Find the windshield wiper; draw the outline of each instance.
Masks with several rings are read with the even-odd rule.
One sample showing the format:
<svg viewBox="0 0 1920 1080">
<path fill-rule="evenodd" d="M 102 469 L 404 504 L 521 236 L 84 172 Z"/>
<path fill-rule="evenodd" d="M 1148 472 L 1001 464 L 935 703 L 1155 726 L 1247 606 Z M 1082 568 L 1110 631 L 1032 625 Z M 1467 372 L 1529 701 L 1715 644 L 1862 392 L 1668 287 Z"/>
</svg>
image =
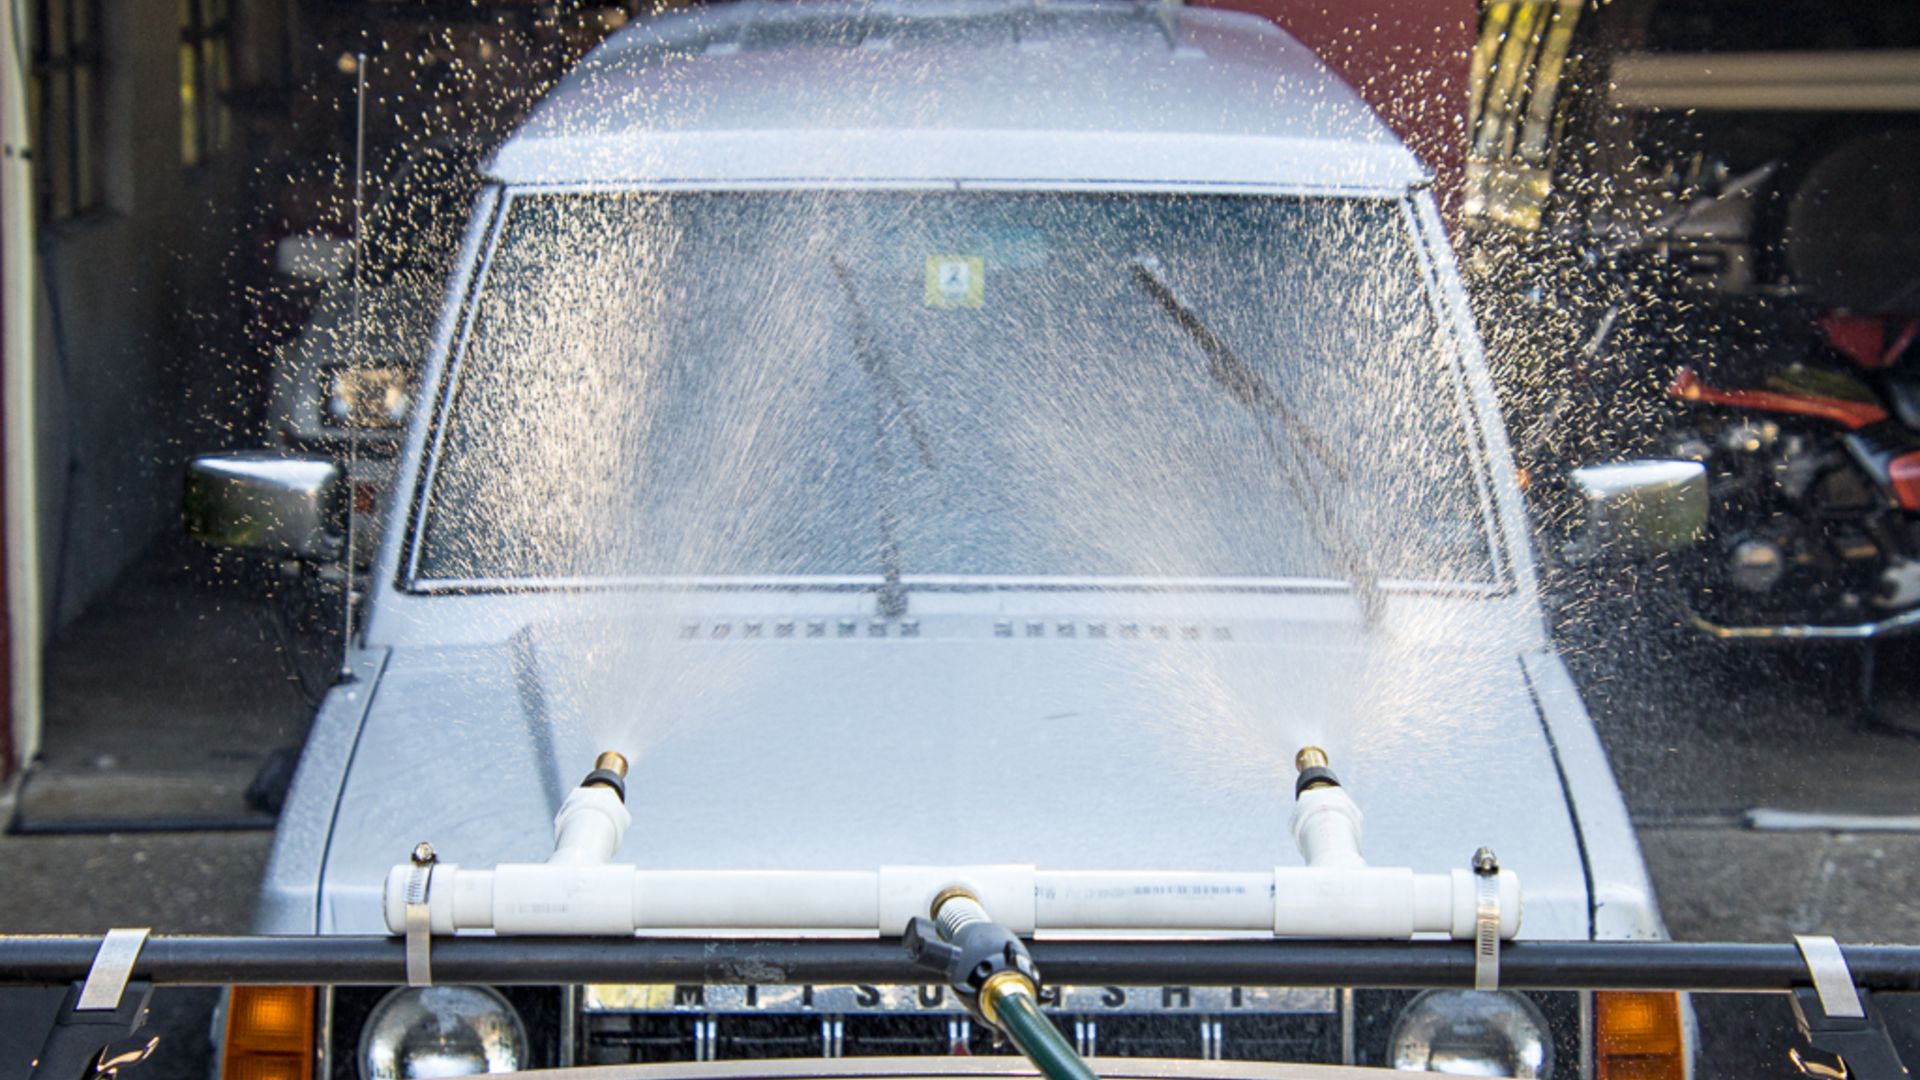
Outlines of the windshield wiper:
<svg viewBox="0 0 1920 1080">
<path fill-rule="evenodd" d="M 877 509 L 884 582 L 877 600 L 878 613 L 884 618 L 898 618 L 906 613 L 907 605 L 901 578 L 902 559 L 895 506 L 898 480 L 887 443 L 887 430 L 896 419 L 905 427 L 923 464 L 930 470 L 935 468 L 930 441 L 911 405 L 906 388 L 885 352 L 880 348 L 850 271 L 837 255 L 829 262 L 847 304 L 854 333 L 853 349 L 863 371 L 884 390 L 885 403 L 877 404 L 874 415 L 874 449 L 881 476 L 882 492 Z"/>
<path fill-rule="evenodd" d="M 1359 542 L 1342 514 L 1322 497 L 1322 490 L 1307 479 L 1290 449 L 1296 445 L 1303 448 L 1341 484 L 1349 479 L 1345 460 L 1277 389 L 1218 336 L 1168 280 L 1163 263 L 1150 253 L 1134 256 L 1130 265 L 1135 280 L 1206 356 L 1208 376 L 1244 407 L 1279 423 L 1261 425 L 1261 431 L 1280 463 L 1286 481 L 1309 511 L 1308 523 L 1317 543 L 1330 555 L 1353 590 L 1365 621 L 1370 624 L 1378 619 L 1381 601 L 1376 576 L 1364 557 Z M 1289 438 L 1285 448 L 1273 437 L 1276 425 Z"/>
</svg>

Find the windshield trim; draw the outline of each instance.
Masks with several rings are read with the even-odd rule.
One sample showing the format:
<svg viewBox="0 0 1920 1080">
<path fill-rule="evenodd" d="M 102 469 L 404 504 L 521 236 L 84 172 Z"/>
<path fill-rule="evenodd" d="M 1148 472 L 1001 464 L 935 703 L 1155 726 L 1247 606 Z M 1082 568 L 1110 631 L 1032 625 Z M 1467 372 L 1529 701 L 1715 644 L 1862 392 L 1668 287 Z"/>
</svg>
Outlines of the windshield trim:
<svg viewBox="0 0 1920 1080">
<path fill-rule="evenodd" d="M 888 583 L 884 574 L 863 575 L 642 575 L 599 577 L 558 576 L 546 577 L 438 578 L 418 580 L 410 591 L 420 595 L 468 595 L 624 591 L 701 592 L 875 593 Z M 1287 578 L 1066 576 L 1030 577 L 1003 575 L 901 575 L 900 586 L 914 592 L 971 593 L 1004 592 L 1035 593 L 1058 592 L 1150 593 L 1347 594 L 1354 592 L 1352 583 L 1330 578 Z M 1487 582 L 1453 582 L 1423 579 L 1384 579 L 1375 584 L 1382 592 L 1440 596 L 1498 597 L 1510 592 L 1506 584 Z"/>
<path fill-rule="evenodd" d="M 1116 179 L 1065 180 L 1052 178 L 1014 179 L 947 178 L 935 180 L 907 178 L 818 179 L 802 177 L 771 177 L 721 180 L 661 178 L 642 182 L 563 181 L 499 182 L 507 199 L 522 195 L 670 193 L 687 192 L 743 193 L 809 191 L 1065 193 L 1232 195 L 1302 198 L 1348 198 L 1403 202 L 1413 193 L 1430 188 L 1430 179 L 1410 184 L 1294 184 L 1247 181 L 1143 181 Z"/>
<path fill-rule="evenodd" d="M 1455 409 L 1473 460 L 1473 475 L 1491 560 L 1491 581 L 1506 589 L 1513 585 L 1514 575 L 1493 474 L 1495 449 L 1490 443 L 1481 413 L 1475 406 L 1475 397 L 1467 365 L 1467 355 L 1483 352 L 1476 336 L 1463 331 L 1472 326 L 1471 315 L 1456 310 L 1462 298 L 1448 296 L 1443 288 L 1434 243 L 1447 244 L 1444 233 L 1435 236 L 1412 199 L 1402 199 L 1399 206 L 1414 240 L 1413 246 L 1439 334 L 1443 336 L 1448 354 Z M 1524 543 L 1525 538 L 1515 537 L 1515 542 Z"/>
<path fill-rule="evenodd" d="M 455 577 L 419 579 L 412 591 L 420 593 L 515 593 L 617 590 L 722 591 L 869 592 L 881 588 L 888 580 L 881 574 L 845 575 L 790 575 L 722 574 L 718 575 L 629 575 L 598 577 L 570 576 L 529 577 L 525 576 L 477 578 Z"/>
<path fill-rule="evenodd" d="M 1046 181 L 1029 184 L 1006 181 L 941 180 L 814 181 L 800 180 L 531 183 L 500 186 L 478 240 L 477 264 L 465 276 L 455 323 L 439 365 L 420 466 L 408 496 L 394 583 L 402 594 L 449 595 L 645 590 L 684 591 L 877 592 L 888 584 L 885 575 L 632 575 L 597 577 L 426 577 L 421 574 L 422 536 L 444 443 L 447 419 L 471 338 L 476 298 L 484 291 L 515 200 L 523 196 L 695 192 L 822 191 L 1029 192 L 1214 195 L 1257 198 L 1393 201 L 1409 229 L 1427 303 L 1446 344 L 1446 363 L 1435 369 L 1451 382 L 1464 428 L 1491 566 L 1487 581 L 1460 581 L 1378 577 L 1373 584 L 1382 593 L 1498 598 L 1512 595 L 1516 586 L 1492 484 L 1489 446 L 1466 366 L 1467 348 L 1440 279 L 1429 233 L 1413 202 L 1426 183 L 1397 188 L 1323 188 L 1313 185 L 1095 181 Z M 928 591 L 1352 593 L 1353 583 L 1331 578 L 1164 578 L 1087 576 L 901 575 L 900 585 Z"/>
</svg>

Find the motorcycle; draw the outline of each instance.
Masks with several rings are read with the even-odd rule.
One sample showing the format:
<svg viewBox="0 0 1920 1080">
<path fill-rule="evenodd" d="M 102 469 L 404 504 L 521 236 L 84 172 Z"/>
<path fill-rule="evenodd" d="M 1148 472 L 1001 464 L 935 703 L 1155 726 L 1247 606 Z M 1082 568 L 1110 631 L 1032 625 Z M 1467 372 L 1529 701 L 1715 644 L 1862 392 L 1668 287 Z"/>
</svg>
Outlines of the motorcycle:
<svg viewBox="0 0 1920 1080">
<path fill-rule="evenodd" d="M 1785 175 L 1777 163 L 1724 179 L 1716 190 L 1650 222 L 1541 263 L 1539 275 L 1586 285 L 1560 291 L 1562 339 L 1515 352 L 1559 358 L 1559 366 L 1513 380 L 1522 387 L 1551 386 L 1515 427 L 1521 465 L 1573 483 L 1550 482 L 1537 500 L 1551 530 L 1556 509 L 1578 508 L 1574 462 L 1649 457 L 1704 465 L 1709 492 L 1707 522 L 1698 544 L 1610 577 L 1692 638 L 1707 641 L 1853 644 L 1860 660 L 1858 686 L 1877 721 L 1920 731 L 1920 710 L 1899 705 L 1898 658 L 1920 657 L 1920 279 L 1913 274 L 1920 232 L 1910 208 L 1888 204 L 1885 164 L 1920 146 L 1920 131 L 1901 129 L 1843 141 L 1808 167 Z M 1560 559 L 1570 564 L 1591 560 L 1575 523 Z M 1551 306 L 1508 318 L 1540 337 Z"/>
<path fill-rule="evenodd" d="M 1693 365 L 1679 368 L 1666 392 L 1686 407 L 1685 420 L 1666 440 L 1665 455 L 1701 462 L 1708 468 L 1711 509 L 1702 565 L 1692 588 L 1688 617 L 1695 629 L 1725 640 L 1870 640 L 1920 630 L 1920 320 L 1830 313 L 1817 320 L 1826 348 L 1806 357 L 1766 356 L 1732 384 L 1703 376 Z"/>
</svg>

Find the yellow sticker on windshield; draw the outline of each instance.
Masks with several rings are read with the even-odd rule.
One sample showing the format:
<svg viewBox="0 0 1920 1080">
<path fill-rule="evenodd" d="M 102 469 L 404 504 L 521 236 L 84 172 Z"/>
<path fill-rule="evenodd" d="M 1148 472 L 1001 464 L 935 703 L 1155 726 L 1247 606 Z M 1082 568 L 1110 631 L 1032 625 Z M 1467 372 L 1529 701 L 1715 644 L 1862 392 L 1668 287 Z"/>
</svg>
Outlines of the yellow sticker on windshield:
<svg viewBox="0 0 1920 1080">
<path fill-rule="evenodd" d="M 978 256 L 937 255 L 926 258 L 925 306 L 941 308 L 979 308 L 983 306 L 984 294 L 984 259 Z"/>
</svg>

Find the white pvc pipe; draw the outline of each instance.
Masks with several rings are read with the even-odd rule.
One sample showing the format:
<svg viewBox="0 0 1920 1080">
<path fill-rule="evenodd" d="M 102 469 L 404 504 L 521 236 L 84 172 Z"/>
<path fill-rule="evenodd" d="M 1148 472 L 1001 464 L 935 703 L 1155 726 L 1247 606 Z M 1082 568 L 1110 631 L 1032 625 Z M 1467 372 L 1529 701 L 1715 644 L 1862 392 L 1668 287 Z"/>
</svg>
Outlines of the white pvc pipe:
<svg viewBox="0 0 1920 1080">
<path fill-rule="evenodd" d="M 876 931 L 880 925 L 879 874 L 871 872 L 736 871 L 635 871 L 631 887 L 632 923 L 668 931 L 722 927 L 732 930 L 795 930 Z"/>
<path fill-rule="evenodd" d="M 718 871 L 641 869 L 633 866 L 550 863 L 505 865 L 487 871 L 442 864 L 434 869 L 428 899 L 430 923 L 438 934 L 471 929 L 518 935 L 779 931 L 797 934 L 900 934 L 913 916 L 925 914 L 937 892 L 957 885 L 1002 902 L 984 904 L 994 917 L 1018 933 L 1120 931 L 1256 932 L 1287 936 L 1400 939 L 1423 933 L 1473 938 L 1477 885 L 1470 870 L 1420 874 L 1404 868 L 1338 867 L 1280 867 L 1264 873 L 1037 871 L 1030 867 L 909 867 L 867 871 Z M 412 867 L 398 866 L 388 878 L 385 911 L 389 929 L 400 934 L 405 926 L 405 886 Z M 1511 872 L 1500 873 L 1502 937 L 1517 935 L 1522 916 L 1519 882 Z"/>
<path fill-rule="evenodd" d="M 1272 873 L 1215 873 L 1068 871 L 1036 874 L 1036 924 L 1047 929 L 1082 929 L 1115 928 L 1177 930 L 1209 924 L 1224 928 L 1259 929 L 1272 926 L 1274 911 L 1274 879 Z"/>
<path fill-rule="evenodd" d="M 1308 788 L 1297 796 L 1291 818 L 1291 828 L 1297 847 L 1309 867 L 1364 868 L 1365 861 L 1360 852 L 1363 816 L 1357 805 L 1342 787 L 1335 785 Z"/>
<path fill-rule="evenodd" d="M 1397 939 L 1423 933 L 1473 939 L 1478 915 L 1478 881 L 1470 870 L 1418 874 L 1408 868 L 1368 868 L 1360 853 L 1362 813 L 1342 787 L 1328 784 L 1299 793 L 1290 825 L 1306 865 L 1262 872 L 1038 871 L 1031 866 L 889 867 L 869 871 L 655 870 L 608 864 L 632 820 L 619 793 L 597 783 L 573 789 L 555 817 L 555 851 L 546 864 L 511 864 L 480 871 L 443 863 L 432 868 L 426 903 L 432 932 L 487 931 L 507 935 L 616 935 L 768 931 L 795 934 L 899 934 L 945 890 L 960 887 L 976 897 L 995 920 L 1020 935 L 1041 932 L 1259 932 L 1283 936 Z M 389 931 L 404 933 L 411 864 L 394 867 L 386 883 L 384 906 Z M 1516 936 L 1523 915 L 1519 882 L 1512 872 L 1499 873 L 1500 934 Z"/>
<path fill-rule="evenodd" d="M 606 863 L 618 848 L 632 819 L 620 794 L 603 784 L 588 784 L 577 787 L 569 794 L 555 818 L 555 848 L 548 860 L 549 864 L 597 865 Z"/>
<path fill-rule="evenodd" d="M 1403 868 L 1288 867 L 1274 869 L 1273 932 L 1283 936 L 1399 939 L 1431 933 L 1472 940 L 1477 920 L 1477 883 L 1472 872 L 1464 868 L 1442 873 L 1419 873 Z M 1499 872 L 1500 936 L 1509 940 L 1518 933 L 1523 912 L 1518 878 L 1508 870 Z"/>
</svg>

